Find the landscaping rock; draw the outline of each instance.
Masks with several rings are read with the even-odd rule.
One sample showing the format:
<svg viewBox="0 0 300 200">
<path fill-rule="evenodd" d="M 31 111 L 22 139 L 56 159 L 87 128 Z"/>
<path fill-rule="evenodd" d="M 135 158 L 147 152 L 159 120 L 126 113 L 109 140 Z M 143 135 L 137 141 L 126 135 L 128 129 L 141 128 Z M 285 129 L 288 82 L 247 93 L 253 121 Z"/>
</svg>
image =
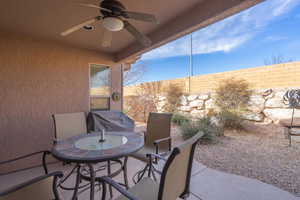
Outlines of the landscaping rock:
<svg viewBox="0 0 300 200">
<path fill-rule="evenodd" d="M 292 115 L 292 109 L 278 108 L 274 109 L 265 109 L 263 112 L 267 118 L 271 119 L 273 122 L 277 123 L 282 119 L 291 119 Z M 295 110 L 294 118 L 300 118 L 300 110 Z"/>
<path fill-rule="evenodd" d="M 274 93 L 272 89 L 269 89 L 262 92 L 262 94 L 263 98 L 268 99 L 273 98 L 274 97 Z"/>
<path fill-rule="evenodd" d="M 211 109 L 215 109 L 216 107 L 213 99 L 208 99 L 210 100 L 205 101 L 205 108 L 206 110 Z"/>
<path fill-rule="evenodd" d="M 242 118 L 246 120 L 258 122 L 262 122 L 264 120 L 264 116 L 263 114 L 255 113 L 244 113 L 243 115 L 242 113 Z"/>
<path fill-rule="evenodd" d="M 198 98 L 198 95 L 191 95 L 187 97 L 188 101 L 192 101 Z"/>
<path fill-rule="evenodd" d="M 158 96 L 158 100 L 161 101 L 165 101 L 166 99 L 166 97 L 164 96 Z"/>
<path fill-rule="evenodd" d="M 157 106 L 160 107 L 164 107 L 166 105 L 166 101 L 161 101 L 157 103 Z"/>
<path fill-rule="evenodd" d="M 263 96 L 259 95 L 255 95 L 251 96 L 248 109 L 255 113 L 260 113 L 264 110 L 265 104 L 265 98 L 264 100 Z"/>
<path fill-rule="evenodd" d="M 181 106 L 179 110 L 186 112 L 189 112 L 193 109 L 189 106 Z"/>
<path fill-rule="evenodd" d="M 188 105 L 188 101 L 186 96 L 181 96 L 180 100 L 180 104 L 184 106 Z"/>
<path fill-rule="evenodd" d="M 201 117 L 201 118 L 205 116 L 205 111 L 203 110 L 192 110 L 190 114 L 195 117 Z"/>
<path fill-rule="evenodd" d="M 195 100 L 191 102 L 190 102 L 189 106 L 192 107 L 198 107 L 199 108 L 200 106 L 201 110 L 204 106 L 204 101 L 202 100 Z"/>
<path fill-rule="evenodd" d="M 210 96 L 209 94 L 201 94 L 203 95 L 199 95 L 198 98 L 198 99 L 203 100 L 207 100 L 211 97 Z"/>
<path fill-rule="evenodd" d="M 283 97 L 285 93 L 284 91 L 279 91 L 281 92 L 276 92 L 273 98 L 268 99 L 265 104 L 265 107 L 268 108 L 287 108 L 290 106 L 285 104 L 284 105 L 283 98 Z"/>
</svg>

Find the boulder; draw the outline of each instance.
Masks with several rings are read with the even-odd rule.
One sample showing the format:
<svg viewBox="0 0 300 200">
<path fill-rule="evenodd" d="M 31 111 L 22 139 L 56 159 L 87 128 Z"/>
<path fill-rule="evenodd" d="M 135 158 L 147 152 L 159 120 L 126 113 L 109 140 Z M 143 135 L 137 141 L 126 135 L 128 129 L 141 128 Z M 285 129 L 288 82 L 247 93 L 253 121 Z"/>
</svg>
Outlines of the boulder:
<svg viewBox="0 0 300 200">
<path fill-rule="evenodd" d="M 192 107 L 197 107 L 200 108 L 198 107 L 203 108 L 204 106 L 204 101 L 202 100 L 195 100 L 191 102 L 190 102 L 189 106 Z"/>
<path fill-rule="evenodd" d="M 210 100 L 205 101 L 205 109 L 208 109 L 206 110 L 211 109 L 216 109 L 216 107 L 213 99 L 208 99 Z"/>
<path fill-rule="evenodd" d="M 186 96 L 181 96 L 180 99 L 180 104 L 184 106 L 188 105 L 188 101 Z"/>
<path fill-rule="evenodd" d="M 259 95 L 252 95 L 250 98 L 248 109 L 253 112 L 256 113 L 260 113 L 264 110 L 265 104 L 265 98 L 264 100 L 263 96 Z"/>
<path fill-rule="evenodd" d="M 165 101 L 159 101 L 157 104 L 158 107 L 164 107 L 165 106 L 167 102 Z"/>
<path fill-rule="evenodd" d="M 166 97 L 164 96 L 158 96 L 158 100 L 161 101 L 165 101 L 166 99 Z"/>
<path fill-rule="evenodd" d="M 246 120 L 258 122 L 262 122 L 264 119 L 264 115 L 259 113 L 249 113 L 251 112 L 242 114 L 242 118 Z"/>
<path fill-rule="evenodd" d="M 198 96 L 198 99 L 203 100 L 207 100 L 211 97 L 210 96 L 209 94 L 202 94 Z"/>
<path fill-rule="evenodd" d="M 189 106 L 183 106 L 179 107 L 179 110 L 181 111 L 188 112 L 189 112 L 193 109 Z"/>
<path fill-rule="evenodd" d="M 261 93 L 263 97 L 263 98 L 268 99 L 275 97 L 274 96 L 274 91 L 271 89 L 267 89 L 269 90 L 265 90 Z"/>
<path fill-rule="evenodd" d="M 287 108 L 290 106 L 285 104 L 284 105 L 283 98 L 283 97 L 285 93 L 284 91 L 279 91 L 281 92 L 276 92 L 273 98 L 268 99 L 265 104 L 265 107 L 268 108 Z"/>
<path fill-rule="evenodd" d="M 187 97 L 188 101 L 192 101 L 197 99 L 198 97 L 198 95 L 190 95 Z"/>
<path fill-rule="evenodd" d="M 273 109 L 265 109 L 263 112 L 267 118 L 272 120 L 272 121 L 277 123 L 281 120 L 286 120 L 291 119 L 292 115 L 292 109 L 282 108 L 275 108 Z M 295 110 L 294 118 L 300 118 L 300 110 Z"/>
<path fill-rule="evenodd" d="M 205 116 L 205 111 L 203 110 L 193 110 L 189 113 L 194 117 L 200 117 L 201 118 Z"/>
</svg>

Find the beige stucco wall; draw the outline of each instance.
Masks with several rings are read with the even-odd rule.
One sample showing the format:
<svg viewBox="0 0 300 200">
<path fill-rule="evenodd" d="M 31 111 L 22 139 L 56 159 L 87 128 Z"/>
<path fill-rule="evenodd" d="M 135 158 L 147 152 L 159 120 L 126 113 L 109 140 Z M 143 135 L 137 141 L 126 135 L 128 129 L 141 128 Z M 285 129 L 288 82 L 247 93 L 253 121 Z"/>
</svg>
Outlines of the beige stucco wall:
<svg viewBox="0 0 300 200">
<path fill-rule="evenodd" d="M 54 133 L 54 129 L 51 115 L 55 113 L 76 112 L 89 110 L 89 63 L 95 63 L 104 64 L 112 66 L 112 91 L 121 91 L 120 69 L 120 65 L 111 62 L 112 58 L 108 56 L 99 54 L 98 52 L 80 49 L 58 44 L 48 41 L 39 40 L 19 35 L 0 33 L 0 161 L 1 161 L 37 151 L 49 149 L 51 146 Z M 18 162 L 17 167 L 26 167 L 37 163 L 37 158 L 21 164 Z M 111 107 L 116 110 L 121 109 L 122 102 L 112 102 Z"/>
</svg>

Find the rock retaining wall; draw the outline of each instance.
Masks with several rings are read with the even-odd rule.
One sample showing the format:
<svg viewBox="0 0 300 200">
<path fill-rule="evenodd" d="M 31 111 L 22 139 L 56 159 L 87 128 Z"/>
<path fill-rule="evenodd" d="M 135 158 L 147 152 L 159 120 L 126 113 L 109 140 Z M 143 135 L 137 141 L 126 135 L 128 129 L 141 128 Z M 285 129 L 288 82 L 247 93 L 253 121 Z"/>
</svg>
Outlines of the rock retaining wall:
<svg viewBox="0 0 300 200">
<path fill-rule="evenodd" d="M 264 90 L 256 90 L 251 97 L 248 109 L 249 111 L 243 115 L 244 119 L 251 121 L 257 122 L 268 123 L 278 123 L 282 119 L 290 119 L 292 115 L 292 109 L 287 105 L 283 102 L 283 97 L 287 89 L 266 89 Z M 180 104 L 178 108 L 179 112 L 185 114 L 189 114 L 195 117 L 202 117 L 206 115 L 211 109 L 218 110 L 214 102 L 215 102 L 214 93 L 209 93 L 208 93 L 188 95 L 189 96 L 182 96 L 180 100 Z M 160 96 L 158 101 L 157 106 L 158 111 L 162 111 L 167 102 L 165 96 Z M 295 117 L 300 118 L 300 110 L 295 110 Z"/>
</svg>

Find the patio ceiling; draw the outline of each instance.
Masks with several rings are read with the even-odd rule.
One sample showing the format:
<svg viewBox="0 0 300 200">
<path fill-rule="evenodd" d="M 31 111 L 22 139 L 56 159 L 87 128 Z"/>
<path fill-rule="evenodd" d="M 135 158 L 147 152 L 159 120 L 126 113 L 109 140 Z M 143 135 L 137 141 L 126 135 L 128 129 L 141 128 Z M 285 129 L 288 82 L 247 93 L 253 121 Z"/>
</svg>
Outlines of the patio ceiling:
<svg viewBox="0 0 300 200">
<path fill-rule="evenodd" d="M 80 7 L 73 2 L 80 2 L 98 4 L 98 0 L 83 0 L 79 1 L 67 0 L 63 1 L 59 0 L 6 0 L 1 2 L 0 13 L 0 23 L 2 31 L 21 33 L 39 39 L 45 39 L 62 43 L 81 48 L 96 50 L 102 53 L 111 54 L 114 58 L 116 62 L 122 62 L 131 58 L 131 59 L 143 53 L 193 31 L 206 26 L 254 5 L 264 0 L 166 0 L 121 0 L 128 10 L 155 14 L 160 23 L 159 25 L 130 20 L 140 31 L 148 35 L 153 42 L 152 46 L 146 49 L 137 43 L 131 35 L 124 30 L 113 33 L 113 41 L 111 47 L 107 48 L 102 47 L 101 44 L 103 29 L 101 25 L 97 23 L 95 31 L 90 31 L 80 30 L 66 37 L 59 36 L 62 31 L 89 18 L 97 16 L 99 13 L 98 9 Z"/>
</svg>

